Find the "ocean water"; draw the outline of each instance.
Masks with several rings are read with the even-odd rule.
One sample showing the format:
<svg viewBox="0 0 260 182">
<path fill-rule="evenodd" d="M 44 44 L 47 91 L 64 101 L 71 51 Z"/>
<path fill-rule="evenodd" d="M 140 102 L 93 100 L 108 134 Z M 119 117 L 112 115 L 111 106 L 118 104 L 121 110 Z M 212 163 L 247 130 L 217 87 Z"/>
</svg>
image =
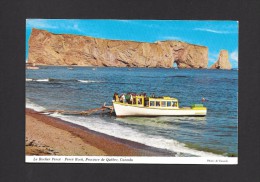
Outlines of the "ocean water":
<svg viewBox="0 0 260 182">
<path fill-rule="evenodd" d="M 208 100 L 202 103 L 209 109 L 206 117 L 157 117 L 153 118 L 137 117 L 116 118 L 115 116 L 98 114 L 89 116 L 75 116 L 52 114 L 52 116 L 86 127 L 92 130 L 120 138 L 141 143 L 150 146 L 175 152 L 180 156 L 238 156 L 238 70 L 204 70 L 182 69 L 144 68 L 108 68 L 76 67 L 73 69 L 67 69 L 67 67 L 50 67 L 44 66 L 37 70 L 26 70 L 26 107 L 41 111 L 48 109 L 69 110 L 84 110 L 101 107 L 105 101 L 107 105 L 112 105 L 112 99 L 114 92 L 122 93 L 131 92 L 144 92 L 149 95 L 153 93 L 157 96 L 171 96 L 179 99 L 180 106 L 190 106 L 195 103 L 201 103 L 202 96 Z"/>
</svg>

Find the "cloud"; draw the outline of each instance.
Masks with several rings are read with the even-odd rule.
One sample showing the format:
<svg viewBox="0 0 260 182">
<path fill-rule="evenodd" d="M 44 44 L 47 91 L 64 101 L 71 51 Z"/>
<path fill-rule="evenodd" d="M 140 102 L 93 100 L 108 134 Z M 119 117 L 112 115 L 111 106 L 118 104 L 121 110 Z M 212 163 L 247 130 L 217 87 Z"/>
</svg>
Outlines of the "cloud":
<svg viewBox="0 0 260 182">
<path fill-rule="evenodd" d="M 238 62 L 238 51 L 233 51 L 232 53 L 231 51 L 230 57 L 231 59 L 237 62 Z"/>
<path fill-rule="evenodd" d="M 159 40 L 180 40 L 181 38 L 180 37 L 172 36 L 163 36 L 159 38 L 161 39 Z"/>
<path fill-rule="evenodd" d="M 123 20 L 117 19 L 119 20 L 113 20 L 115 21 L 128 23 L 131 23 L 131 20 Z"/>
<path fill-rule="evenodd" d="M 227 31 L 222 31 L 224 30 L 220 31 L 222 30 L 217 30 L 206 28 L 196 28 L 192 30 L 204 31 L 212 33 L 221 34 L 228 34 L 233 33 L 235 32 Z"/>
<path fill-rule="evenodd" d="M 80 33 L 84 32 L 82 28 L 82 27 L 79 26 L 79 22 L 74 20 L 61 20 L 59 23 L 57 20 L 53 20 L 37 19 L 27 19 L 26 22 L 26 28 L 32 28 L 47 29 L 45 30 L 52 29 L 56 29 L 62 30 L 66 32 L 66 30 L 69 31 L 73 31 L 80 32 Z"/>
<path fill-rule="evenodd" d="M 79 32 L 83 32 L 83 31 L 79 26 L 77 23 L 73 23 L 75 24 L 68 26 L 64 26 L 64 29 L 69 29 L 74 30 Z"/>
<path fill-rule="evenodd" d="M 56 25 L 53 25 L 53 24 L 46 20 L 36 19 L 27 19 L 26 22 L 26 26 L 29 28 L 40 28 L 51 29 L 55 29 L 60 28 Z"/>
</svg>

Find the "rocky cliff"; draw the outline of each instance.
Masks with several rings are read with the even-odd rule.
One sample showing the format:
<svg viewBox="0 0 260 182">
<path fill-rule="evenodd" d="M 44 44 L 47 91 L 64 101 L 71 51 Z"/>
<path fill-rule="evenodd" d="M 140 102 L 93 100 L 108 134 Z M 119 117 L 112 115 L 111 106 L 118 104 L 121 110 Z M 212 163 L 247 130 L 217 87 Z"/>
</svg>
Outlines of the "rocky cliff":
<svg viewBox="0 0 260 182">
<path fill-rule="evenodd" d="M 68 65 L 91 66 L 103 66 L 126 67 L 161 67 L 168 68 L 173 67 L 173 63 L 176 62 L 178 68 L 207 68 L 208 62 L 208 47 L 196 45 L 178 41 L 161 41 L 154 43 L 149 43 L 129 41 L 109 40 L 84 36 L 64 34 L 54 34 L 43 30 L 33 29 L 29 41 L 29 50 L 28 63 L 34 63 L 37 65 Z"/>
<path fill-rule="evenodd" d="M 228 70 L 232 68 L 231 64 L 228 58 L 228 51 L 226 50 L 221 50 L 219 54 L 218 60 L 209 68 L 212 69 L 228 69 Z"/>
</svg>

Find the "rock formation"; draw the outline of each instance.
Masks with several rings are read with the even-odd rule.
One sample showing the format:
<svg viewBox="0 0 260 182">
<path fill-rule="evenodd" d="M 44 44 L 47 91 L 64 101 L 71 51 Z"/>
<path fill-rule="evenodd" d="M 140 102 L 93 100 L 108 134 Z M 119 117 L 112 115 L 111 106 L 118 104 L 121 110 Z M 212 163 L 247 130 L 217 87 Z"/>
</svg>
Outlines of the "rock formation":
<svg viewBox="0 0 260 182">
<path fill-rule="evenodd" d="M 228 58 L 228 51 L 226 50 L 221 50 L 219 54 L 218 60 L 209 68 L 212 69 L 226 69 L 230 70 L 232 67 L 230 62 Z"/>
<path fill-rule="evenodd" d="M 207 68 L 208 62 L 208 48 L 204 46 L 194 45 L 179 41 L 161 41 L 154 43 L 149 43 L 129 41 L 109 40 L 84 36 L 64 34 L 54 34 L 43 30 L 33 29 L 29 41 L 29 50 L 28 63 L 34 63 L 37 65 L 67 65 L 90 66 L 102 66 L 125 67 L 161 67 L 168 68 L 173 67 L 173 63 L 176 62 L 178 68 Z"/>
</svg>

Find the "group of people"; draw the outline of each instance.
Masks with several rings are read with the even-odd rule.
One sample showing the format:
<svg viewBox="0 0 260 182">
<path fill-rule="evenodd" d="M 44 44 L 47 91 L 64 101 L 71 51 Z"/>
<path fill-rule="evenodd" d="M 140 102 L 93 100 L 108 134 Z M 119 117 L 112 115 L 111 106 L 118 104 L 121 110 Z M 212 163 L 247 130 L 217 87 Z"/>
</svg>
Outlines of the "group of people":
<svg viewBox="0 0 260 182">
<path fill-rule="evenodd" d="M 141 94 L 132 93 L 128 92 L 130 93 L 124 94 L 124 93 L 120 95 L 119 94 L 115 92 L 113 97 L 113 101 L 114 100 L 117 102 L 132 104 L 136 104 L 137 101 L 138 104 L 142 104 L 142 102 L 140 98 L 139 99 L 135 99 L 137 95 L 138 96 L 143 96 L 145 101 L 146 101 L 146 93 L 139 93 Z"/>
</svg>

